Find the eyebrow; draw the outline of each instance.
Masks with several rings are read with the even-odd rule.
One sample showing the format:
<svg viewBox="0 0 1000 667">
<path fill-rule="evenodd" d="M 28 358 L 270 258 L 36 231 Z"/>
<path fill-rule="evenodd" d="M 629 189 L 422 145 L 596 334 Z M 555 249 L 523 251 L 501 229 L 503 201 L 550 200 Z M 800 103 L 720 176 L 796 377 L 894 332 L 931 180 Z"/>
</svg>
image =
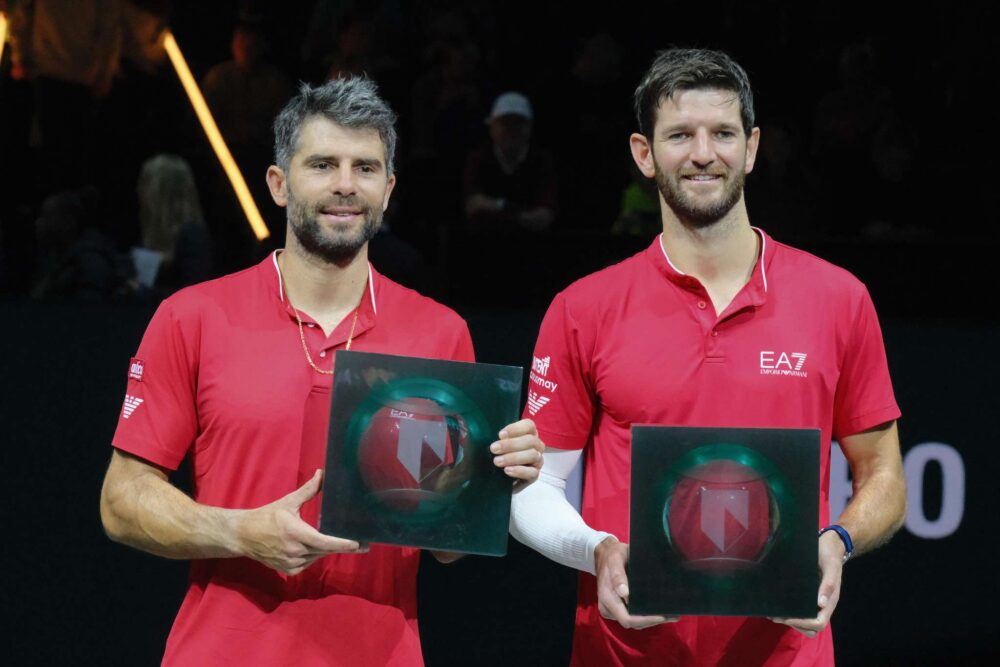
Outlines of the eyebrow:
<svg viewBox="0 0 1000 667">
<path fill-rule="evenodd" d="M 661 131 L 660 136 L 665 137 L 673 133 L 681 131 L 690 131 L 691 125 L 687 123 L 679 123 L 665 127 Z M 742 129 L 742 125 L 728 122 L 724 122 L 714 126 L 713 129 L 717 130 L 734 131 L 738 131 Z"/>
<path fill-rule="evenodd" d="M 339 163 L 342 158 L 334 155 L 313 154 L 306 157 L 304 161 L 309 164 L 326 161 Z M 372 158 L 359 158 L 351 160 L 356 166 L 369 166 L 376 167 L 380 169 L 384 167 L 383 160 Z"/>
</svg>

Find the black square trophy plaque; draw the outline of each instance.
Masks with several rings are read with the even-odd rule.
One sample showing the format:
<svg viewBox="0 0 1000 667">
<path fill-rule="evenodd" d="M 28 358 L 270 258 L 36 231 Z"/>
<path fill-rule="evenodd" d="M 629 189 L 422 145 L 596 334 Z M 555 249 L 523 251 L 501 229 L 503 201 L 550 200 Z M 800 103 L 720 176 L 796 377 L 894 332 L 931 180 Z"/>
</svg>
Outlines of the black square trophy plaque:
<svg viewBox="0 0 1000 667">
<path fill-rule="evenodd" d="M 359 352 L 337 351 L 320 526 L 325 534 L 356 540 L 456 552 L 499 556 L 506 555 L 512 480 L 493 464 L 489 445 L 497 440 L 499 430 L 518 419 L 523 371 L 518 367 L 446 361 Z"/>
<path fill-rule="evenodd" d="M 629 582 L 629 613 L 636 615 L 719 615 L 805 618 L 817 615 L 818 566 L 819 430 L 632 426 Z"/>
</svg>

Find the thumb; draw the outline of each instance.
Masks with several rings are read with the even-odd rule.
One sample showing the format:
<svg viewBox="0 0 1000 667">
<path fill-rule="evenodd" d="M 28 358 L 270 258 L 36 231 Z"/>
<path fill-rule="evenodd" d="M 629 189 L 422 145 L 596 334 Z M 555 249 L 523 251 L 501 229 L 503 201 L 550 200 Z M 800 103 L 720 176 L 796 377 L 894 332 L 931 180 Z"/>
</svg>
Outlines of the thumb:
<svg viewBox="0 0 1000 667">
<path fill-rule="evenodd" d="M 819 589 L 817 603 L 819 608 L 825 608 L 829 603 L 836 591 L 836 575 L 829 570 L 824 573 Z"/>
<path fill-rule="evenodd" d="M 283 498 L 280 502 L 296 510 L 313 497 L 320 491 L 323 474 L 323 470 L 317 469 L 313 476 L 300 487 Z"/>
</svg>

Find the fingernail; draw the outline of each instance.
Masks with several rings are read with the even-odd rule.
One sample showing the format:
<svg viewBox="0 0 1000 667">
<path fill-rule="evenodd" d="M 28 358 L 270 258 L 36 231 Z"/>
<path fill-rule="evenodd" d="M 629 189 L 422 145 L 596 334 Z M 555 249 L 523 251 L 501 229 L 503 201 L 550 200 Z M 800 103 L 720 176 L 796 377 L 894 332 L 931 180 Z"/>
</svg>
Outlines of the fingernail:
<svg viewBox="0 0 1000 667">
<path fill-rule="evenodd" d="M 513 477 L 514 475 L 515 477 L 513 468 L 504 468 L 504 472 L 508 475 Z"/>
<path fill-rule="evenodd" d="M 501 449 L 501 446 L 499 442 L 494 442 L 490 447 L 490 451 L 494 453 L 499 453 Z"/>
<path fill-rule="evenodd" d="M 624 597 L 628 596 L 629 591 L 627 586 L 624 584 L 622 584 L 617 587 L 616 591 L 620 597 Z"/>
<path fill-rule="evenodd" d="M 818 604 L 820 607 L 824 607 L 827 605 L 828 601 L 828 597 L 825 595 L 820 595 L 818 599 Z"/>
<path fill-rule="evenodd" d="M 507 430 L 501 430 L 498 435 L 500 439 L 505 439 L 509 436 Z"/>
<path fill-rule="evenodd" d="M 505 461 L 505 457 L 501 456 L 499 456 L 494 458 L 495 465 L 499 466 L 503 466 Z"/>
</svg>

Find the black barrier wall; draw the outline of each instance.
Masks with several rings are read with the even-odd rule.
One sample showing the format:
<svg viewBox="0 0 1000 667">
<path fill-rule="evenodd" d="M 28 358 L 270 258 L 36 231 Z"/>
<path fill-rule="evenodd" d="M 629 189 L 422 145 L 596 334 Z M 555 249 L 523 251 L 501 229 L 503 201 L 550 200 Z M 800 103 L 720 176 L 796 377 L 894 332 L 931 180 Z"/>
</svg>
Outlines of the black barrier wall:
<svg viewBox="0 0 1000 667">
<path fill-rule="evenodd" d="M 5 303 L 0 304 L 3 379 L 1 392 L 7 512 L 15 527 L 8 540 L 4 611 L 11 664 L 156 664 L 185 587 L 186 563 L 161 560 L 111 543 L 101 533 L 97 498 L 123 393 L 128 361 L 153 310 L 147 307 Z M 834 626 L 838 665 L 991 664 L 1000 654 L 993 590 L 998 496 L 994 470 L 999 394 L 995 381 L 1000 365 L 991 351 L 1000 334 L 996 325 L 888 321 L 883 324 L 894 383 L 904 415 L 900 428 L 911 493 L 908 523 L 888 547 L 848 563 Z M 512 543 L 507 559 L 470 558 L 448 567 L 425 561 L 420 580 L 421 627 L 428 664 L 564 664 L 568 653 L 573 614 L 575 575 Z M 466 310 L 480 360 L 526 365 L 542 312 L 479 313 Z M 843 470 L 834 469 L 834 505 L 850 490 Z"/>
</svg>

